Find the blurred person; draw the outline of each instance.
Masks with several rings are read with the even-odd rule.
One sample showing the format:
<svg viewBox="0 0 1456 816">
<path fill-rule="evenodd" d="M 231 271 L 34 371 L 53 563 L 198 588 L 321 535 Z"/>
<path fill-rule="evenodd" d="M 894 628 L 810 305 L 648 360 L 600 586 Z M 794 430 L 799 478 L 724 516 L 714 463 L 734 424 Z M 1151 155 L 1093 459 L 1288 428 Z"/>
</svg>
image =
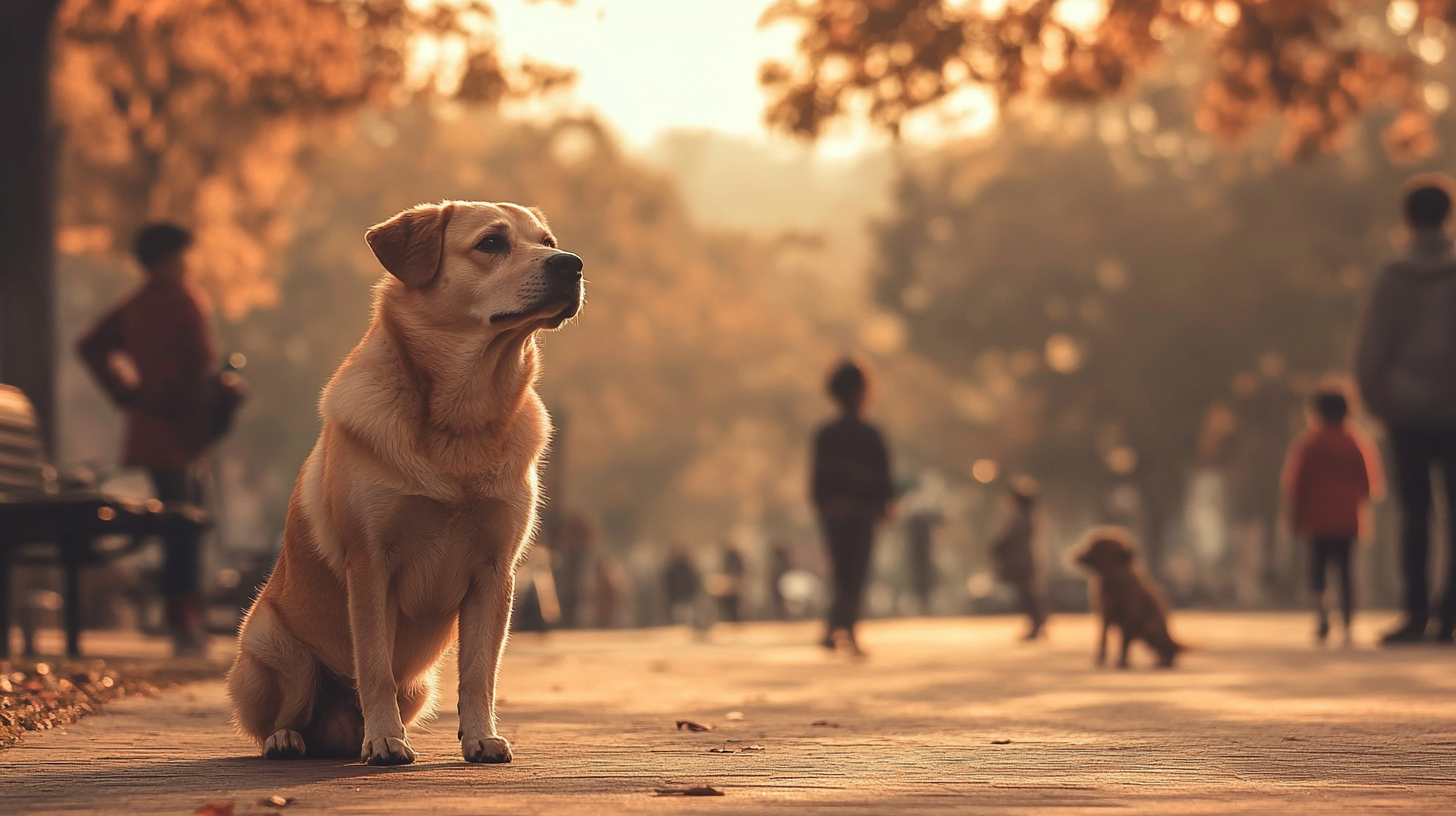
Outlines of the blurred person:
<svg viewBox="0 0 1456 816">
<path fill-rule="evenodd" d="M 686 545 L 676 541 L 661 574 L 661 578 L 666 604 L 666 610 L 669 623 L 687 622 L 696 623 L 697 618 L 695 607 L 702 588 L 701 576 Z"/>
<path fill-rule="evenodd" d="M 745 562 L 739 549 L 731 543 L 725 543 L 722 548 L 721 584 L 715 594 L 717 601 L 720 621 L 736 623 L 742 621 L 741 606 L 743 581 L 746 570 Z"/>
<path fill-rule="evenodd" d="M 173 224 L 159 223 L 142 228 L 134 242 L 134 255 L 147 277 L 140 288 L 87 332 L 77 344 L 80 357 L 113 402 L 125 410 L 128 417 L 122 465 L 146 468 L 159 500 L 203 504 L 200 461 L 211 438 L 212 416 L 205 389 L 217 355 L 208 325 L 209 308 L 203 296 L 190 285 L 188 253 L 194 238 L 189 231 Z M 200 560 L 201 530 L 176 530 L 165 537 L 160 589 L 164 597 L 168 627 L 177 655 L 199 654 L 203 648 Z"/>
<path fill-rule="evenodd" d="M 620 571 L 612 561 L 603 555 L 598 555 L 592 569 L 591 592 L 593 615 L 592 624 L 599 628 L 611 628 L 617 625 L 623 592 Z"/>
<path fill-rule="evenodd" d="M 775 541 L 770 548 L 769 557 L 768 584 L 772 615 L 775 620 L 786 620 L 788 616 L 788 608 L 782 585 L 782 578 L 793 568 L 788 547 L 783 541 Z"/>
<path fill-rule="evenodd" d="M 1036 522 L 1035 511 L 1040 492 L 1039 484 L 1032 478 L 1023 476 L 1013 480 L 1005 493 L 1006 508 L 1009 516 L 1005 526 L 990 546 L 995 573 L 999 580 L 1011 586 L 1017 595 L 1019 605 L 1029 618 L 1030 627 L 1023 639 L 1029 641 L 1037 639 L 1042 633 L 1048 618 L 1046 604 L 1039 587 L 1040 576 L 1035 551 Z"/>
<path fill-rule="evenodd" d="M 871 560 L 875 526 L 889 515 L 893 492 L 888 451 L 879 430 L 863 418 L 869 390 L 868 376 L 860 365 L 847 359 L 832 372 L 827 385 L 828 394 L 840 411 L 839 418 L 822 426 L 814 436 L 811 495 L 818 512 L 833 573 L 834 592 L 822 645 L 833 650 L 843 645 L 856 656 L 865 654 L 857 642 L 856 629 Z"/>
<path fill-rule="evenodd" d="M 597 548 L 597 532 L 591 521 L 581 514 L 573 514 L 567 517 L 562 527 L 559 545 L 556 549 L 555 580 L 561 611 L 561 625 L 566 628 L 574 628 L 580 625 L 580 615 L 589 562 L 593 553 Z"/>
<path fill-rule="evenodd" d="M 1412 241 L 1403 254 L 1384 265 L 1376 280 L 1357 339 L 1355 369 L 1361 395 L 1369 410 L 1385 424 L 1394 460 L 1394 486 L 1401 513 L 1401 540 L 1406 617 L 1400 626 L 1383 637 L 1384 644 L 1414 643 L 1425 639 L 1431 612 L 1428 572 L 1431 515 L 1433 510 L 1431 469 L 1442 469 L 1448 507 L 1456 507 L 1456 258 L 1448 232 L 1452 207 L 1452 181 L 1444 176 L 1420 176 L 1408 183 L 1402 210 Z M 1448 566 L 1444 597 L 1439 606 L 1438 642 L 1452 643 L 1456 625 L 1456 513 L 1447 513 Z"/>
<path fill-rule="evenodd" d="M 1311 426 L 1294 441 L 1288 453 L 1282 482 L 1294 534 L 1309 541 L 1311 560 L 1311 586 L 1316 598 L 1318 642 L 1326 642 L 1330 629 L 1326 599 L 1327 571 L 1332 565 L 1338 574 L 1345 645 L 1351 645 L 1353 612 L 1352 546 L 1361 534 L 1362 520 L 1370 499 L 1380 497 L 1382 477 L 1378 459 L 1371 443 L 1348 422 L 1349 406 L 1345 396 L 1337 391 L 1320 391 L 1311 399 Z"/>
<path fill-rule="evenodd" d="M 906 554 L 911 586 L 920 608 L 921 614 L 928 615 L 931 611 L 931 602 L 936 578 L 933 554 L 933 530 L 944 522 L 944 516 L 938 508 L 926 505 L 913 511 L 906 517 Z"/>
</svg>

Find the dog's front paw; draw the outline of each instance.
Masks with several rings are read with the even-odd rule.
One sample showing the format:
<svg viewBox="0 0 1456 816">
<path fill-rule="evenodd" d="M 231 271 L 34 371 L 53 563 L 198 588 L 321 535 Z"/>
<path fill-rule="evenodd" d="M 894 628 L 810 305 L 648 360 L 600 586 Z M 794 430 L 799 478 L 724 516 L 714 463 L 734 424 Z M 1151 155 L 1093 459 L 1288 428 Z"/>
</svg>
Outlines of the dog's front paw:
<svg viewBox="0 0 1456 816">
<path fill-rule="evenodd" d="M 415 761 L 417 755 L 404 737 L 365 738 L 361 752 L 361 761 L 371 765 L 396 765 L 409 764 Z"/>
<path fill-rule="evenodd" d="M 277 760 L 302 758 L 306 752 L 306 746 L 302 736 L 298 732 L 286 729 L 280 729 L 269 737 L 265 742 L 263 748 L 263 758 Z"/>
<path fill-rule="evenodd" d="M 497 736 L 469 737 L 462 738 L 462 753 L 465 760 L 472 763 L 501 764 L 511 762 L 513 757 L 510 745 L 504 738 Z"/>
</svg>

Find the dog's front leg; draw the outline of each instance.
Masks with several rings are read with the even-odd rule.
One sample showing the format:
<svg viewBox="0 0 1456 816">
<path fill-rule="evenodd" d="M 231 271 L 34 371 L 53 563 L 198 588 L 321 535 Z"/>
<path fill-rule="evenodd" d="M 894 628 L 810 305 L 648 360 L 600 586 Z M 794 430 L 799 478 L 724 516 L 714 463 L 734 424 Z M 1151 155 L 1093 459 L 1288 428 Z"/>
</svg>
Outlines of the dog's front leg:
<svg viewBox="0 0 1456 816">
<path fill-rule="evenodd" d="M 514 589 L 514 570 L 511 563 L 495 563 L 482 571 L 473 582 L 462 603 L 459 621 L 459 696 L 460 736 L 463 756 L 467 762 L 488 763 L 508 763 L 513 759 L 509 742 L 496 733 L 495 693 L 498 671 L 509 626 Z"/>
<path fill-rule="evenodd" d="M 366 554 L 349 560 L 346 566 L 349 615 L 356 679 L 364 721 L 364 735 L 360 760 L 372 765 L 409 764 L 417 756 L 408 743 L 398 704 L 398 690 L 393 668 L 393 646 L 397 622 L 395 611 L 388 600 L 388 572 Z"/>
<path fill-rule="evenodd" d="M 1129 668 L 1129 654 L 1131 645 L 1134 638 L 1129 632 L 1125 622 L 1118 627 L 1121 635 L 1120 657 L 1118 664 L 1118 668 L 1123 669 Z"/>
</svg>

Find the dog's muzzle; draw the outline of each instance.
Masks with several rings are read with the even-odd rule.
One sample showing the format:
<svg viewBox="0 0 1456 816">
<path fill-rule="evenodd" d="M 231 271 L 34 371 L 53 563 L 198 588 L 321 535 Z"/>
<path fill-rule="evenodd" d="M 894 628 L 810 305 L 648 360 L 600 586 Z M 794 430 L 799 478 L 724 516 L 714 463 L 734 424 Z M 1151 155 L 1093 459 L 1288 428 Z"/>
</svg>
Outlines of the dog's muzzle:
<svg viewBox="0 0 1456 816">
<path fill-rule="evenodd" d="M 566 305 L 562 312 L 556 315 L 557 320 L 564 321 L 574 316 L 579 310 L 582 296 L 584 263 L 580 257 L 568 252 L 559 252 L 546 259 L 543 265 L 548 287 L 548 301 L 563 301 Z"/>
</svg>

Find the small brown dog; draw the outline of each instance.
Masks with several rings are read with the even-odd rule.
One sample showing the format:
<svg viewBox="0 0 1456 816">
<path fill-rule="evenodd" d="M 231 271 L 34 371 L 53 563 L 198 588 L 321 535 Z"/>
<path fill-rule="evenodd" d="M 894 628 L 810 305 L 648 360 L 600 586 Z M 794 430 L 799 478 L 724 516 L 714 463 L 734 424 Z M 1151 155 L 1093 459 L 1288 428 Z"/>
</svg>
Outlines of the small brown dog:
<svg viewBox="0 0 1456 816">
<path fill-rule="evenodd" d="M 1142 639 L 1159 655 L 1159 666 L 1172 667 L 1176 656 L 1186 648 L 1173 640 L 1168 631 L 1165 606 L 1156 587 L 1134 566 L 1135 550 L 1130 532 L 1119 527 L 1100 527 L 1092 530 L 1080 546 L 1075 561 L 1094 573 L 1088 588 L 1092 605 L 1103 617 L 1096 662 L 1100 666 L 1106 662 L 1109 627 L 1118 626 L 1122 636 L 1119 668 L 1128 668 L 1129 652 L 1132 641 Z"/>
<path fill-rule="evenodd" d="M 461 752 L 469 762 L 501 763 L 512 760 L 510 745 L 496 731 L 495 682 L 509 626 L 516 569 L 536 525 L 541 458 L 551 431 L 549 417 L 534 387 L 540 372 L 537 333 L 558 327 L 577 314 L 583 295 L 582 260 L 560 249 L 539 211 L 507 203 L 457 202 L 416 206 L 368 230 L 367 241 L 386 272 L 377 286 L 370 328 L 324 389 L 320 405 L 322 431 L 291 496 L 279 561 L 244 622 L 227 685 L 237 727 L 270 758 L 357 757 L 371 764 L 401 764 L 415 760 L 405 728 L 434 709 L 441 658 L 459 641 L 459 703 Z"/>
</svg>

